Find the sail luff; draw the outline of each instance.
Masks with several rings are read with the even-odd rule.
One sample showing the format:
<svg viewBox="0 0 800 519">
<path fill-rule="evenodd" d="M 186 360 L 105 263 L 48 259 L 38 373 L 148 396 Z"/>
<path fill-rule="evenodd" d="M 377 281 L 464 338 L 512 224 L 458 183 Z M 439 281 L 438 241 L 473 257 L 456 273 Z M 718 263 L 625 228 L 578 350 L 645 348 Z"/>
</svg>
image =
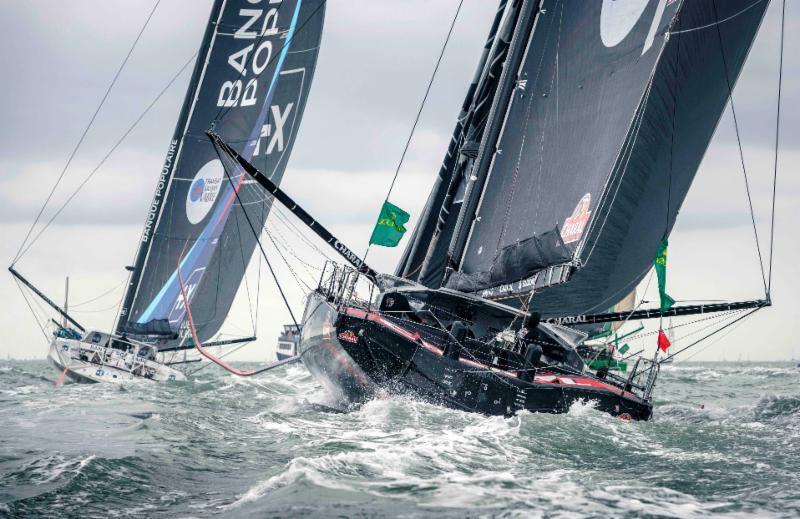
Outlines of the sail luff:
<svg viewBox="0 0 800 519">
<path fill-rule="evenodd" d="M 153 234 L 161 218 L 166 194 L 173 179 L 173 174 L 181 152 L 190 117 L 197 99 L 199 86 L 208 63 L 216 31 L 226 0 L 215 0 L 212 7 L 186 94 L 161 173 L 143 228 L 131 273 L 115 327 L 115 333 L 120 334 L 127 323 L 131 307 L 138 291 L 141 275 L 153 242 Z"/>
<path fill-rule="evenodd" d="M 463 133 L 468 124 L 468 119 L 473 107 L 473 101 L 478 87 L 485 78 L 488 58 L 496 46 L 498 29 L 509 5 L 509 0 L 500 0 L 499 4 L 472 80 L 469 86 L 459 114 L 444 158 L 437 177 L 425 205 L 421 216 L 396 270 L 396 275 L 416 280 L 423 268 L 422 263 L 427 255 L 422 253 L 422 258 L 418 258 L 421 247 L 426 247 L 440 230 L 439 219 L 442 206 L 448 204 L 447 198 L 450 186 L 454 177 L 460 155 L 459 148 L 462 143 Z"/>
<path fill-rule="evenodd" d="M 507 57 L 510 43 L 519 17 L 522 1 L 515 0 L 508 3 L 492 38 L 490 49 L 483 68 L 479 73 L 479 78 L 463 121 L 463 129 L 457 140 L 453 144 L 457 152 L 453 159 L 453 166 L 448 183 L 444 191 L 427 249 L 421 256 L 421 265 L 418 281 L 426 286 L 439 287 L 447 267 L 447 253 L 463 197 L 459 200 L 459 195 L 463 195 L 465 183 L 474 164 L 493 102 Z"/>
<path fill-rule="evenodd" d="M 465 189 L 464 199 L 456 221 L 456 227 L 449 246 L 448 255 L 448 268 L 460 268 L 463 251 L 466 245 L 469 229 L 482 196 L 483 187 L 497 149 L 497 140 L 501 132 L 519 72 L 520 62 L 532 38 L 539 12 L 540 0 L 526 0 L 523 5 L 516 25 L 497 90 L 490 111 L 486 128 L 483 133 L 482 143 Z"/>
</svg>

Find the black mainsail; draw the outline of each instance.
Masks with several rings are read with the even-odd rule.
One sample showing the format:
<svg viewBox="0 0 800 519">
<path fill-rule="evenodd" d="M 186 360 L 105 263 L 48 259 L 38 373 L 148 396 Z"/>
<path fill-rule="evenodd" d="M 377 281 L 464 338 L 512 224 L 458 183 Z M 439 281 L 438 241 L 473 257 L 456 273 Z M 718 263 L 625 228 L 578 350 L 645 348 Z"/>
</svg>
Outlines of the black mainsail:
<svg viewBox="0 0 800 519">
<path fill-rule="evenodd" d="M 446 247 L 436 243 L 434 275 L 424 271 L 422 282 L 435 288 L 443 281 L 445 286 L 497 299 L 537 292 L 531 307 L 546 316 L 575 315 L 606 310 L 636 286 L 649 269 L 660 238 L 669 233 L 726 104 L 730 90 L 738 76 L 768 4 L 767 0 L 693 1 L 658 0 L 583 2 L 572 0 L 542 1 L 521 62 L 506 64 L 517 72 L 507 80 L 514 85 L 509 99 L 494 99 L 494 105 L 507 107 L 494 115 L 502 127 L 496 140 L 485 134 L 473 164 L 456 178 L 462 199 L 442 214 Z M 407 256 L 397 274 L 413 277 L 415 264 Z M 476 153 L 461 143 L 461 156 Z M 419 249 L 418 235 L 408 250 Z"/>
<path fill-rule="evenodd" d="M 221 0 L 215 1 L 185 101 L 148 215 L 118 322 L 116 333 L 175 337 L 185 320 L 185 309 L 175 266 L 186 244 L 180 270 L 200 340 L 204 342 L 218 331 L 227 315 L 258 240 L 250 230 L 246 216 L 257 229 L 263 227 L 272 203 L 241 170 L 227 174 L 205 132 L 210 128 L 233 144 L 276 183 L 280 182 L 296 136 L 313 77 L 324 19 L 324 0 L 285 0 L 281 1 Z M 170 339 L 161 349 L 178 344 Z"/>
</svg>

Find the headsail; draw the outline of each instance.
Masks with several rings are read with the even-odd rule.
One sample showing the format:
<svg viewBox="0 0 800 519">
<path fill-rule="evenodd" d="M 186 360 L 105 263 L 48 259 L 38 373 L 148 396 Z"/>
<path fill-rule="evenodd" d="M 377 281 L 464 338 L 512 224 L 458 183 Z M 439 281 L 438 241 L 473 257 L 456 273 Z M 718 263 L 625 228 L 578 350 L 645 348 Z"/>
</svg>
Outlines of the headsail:
<svg viewBox="0 0 800 519">
<path fill-rule="evenodd" d="M 450 244 L 448 286 L 498 299 L 538 291 L 532 306 L 546 315 L 574 315 L 605 310 L 634 288 L 649 269 L 660 238 L 669 233 L 729 96 L 728 83 L 734 84 L 769 2 L 697 0 L 683 3 L 675 0 L 599 1 L 554 0 L 541 2 L 506 112 L 495 114 L 504 121 L 499 139 L 482 143 L 482 151 L 492 156 L 487 173 L 473 172 Z"/>
<path fill-rule="evenodd" d="M 281 1 L 216 0 L 212 12 L 187 95 L 147 219 L 117 328 L 118 333 L 175 335 L 184 323 L 185 311 L 175 267 L 185 243 L 189 243 L 180 268 L 200 340 L 205 341 L 219 330 L 230 308 L 257 242 L 243 214 L 245 210 L 256 227 L 263 226 L 271 204 L 241 170 L 227 177 L 215 149 L 204 133 L 211 127 L 229 143 L 236 143 L 245 157 L 279 183 L 286 166 L 306 102 L 315 67 L 324 17 L 324 0 L 285 0 Z"/>
</svg>

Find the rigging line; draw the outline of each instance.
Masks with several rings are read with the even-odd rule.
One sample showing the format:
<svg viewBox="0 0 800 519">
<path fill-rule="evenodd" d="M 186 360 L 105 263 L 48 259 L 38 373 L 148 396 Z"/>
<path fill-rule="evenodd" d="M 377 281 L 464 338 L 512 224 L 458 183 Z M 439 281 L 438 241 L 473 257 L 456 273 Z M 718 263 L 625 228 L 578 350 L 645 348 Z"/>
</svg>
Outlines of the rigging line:
<svg viewBox="0 0 800 519">
<path fill-rule="evenodd" d="M 288 311 L 295 326 L 299 327 L 296 319 L 284 292 L 268 258 L 267 257 L 260 239 L 260 233 L 256 232 L 255 228 L 244 206 L 242 206 L 242 211 L 254 237 L 261 253 L 266 263 L 275 282 L 279 292 Z M 224 167 L 225 161 L 218 147 L 215 142 L 213 146 L 223 166 L 223 170 L 232 187 L 238 203 L 242 205 L 238 190 L 231 177 L 226 167 Z M 229 162 L 233 163 L 232 158 L 227 155 Z M 240 171 L 240 175 L 245 175 L 245 171 Z"/>
<path fill-rule="evenodd" d="M 270 241 L 278 254 L 290 272 L 298 286 L 302 290 L 310 291 L 312 290 L 311 286 L 303 281 L 299 276 L 297 272 L 293 269 L 291 265 L 286 258 L 279 244 L 278 244 L 270 233 L 266 232 L 265 235 Z"/>
<path fill-rule="evenodd" d="M 683 328 L 689 327 L 707 321 L 713 321 L 722 322 L 734 315 L 741 313 L 745 309 L 738 309 L 724 312 L 715 313 L 710 315 L 679 324 L 671 325 L 663 330 L 673 331 Z M 632 335 L 623 338 L 627 342 L 641 341 L 659 334 L 659 328 L 648 332 L 644 327 Z M 713 322 L 701 327 L 693 330 L 675 339 L 677 341 L 686 338 L 716 324 Z"/>
<path fill-rule="evenodd" d="M 244 249 L 243 251 L 242 235 L 240 227 L 240 220 L 238 212 L 235 212 L 236 232 L 239 244 L 239 249 L 243 272 L 243 277 L 245 284 L 246 293 L 248 302 L 248 307 L 250 315 L 251 325 L 253 329 L 253 335 L 255 335 L 255 322 L 252 305 L 252 300 L 249 287 L 249 282 L 247 274 L 248 261 L 245 260 Z M 243 211 L 244 207 L 242 207 Z"/>
<path fill-rule="evenodd" d="M 40 322 L 38 316 L 34 310 L 25 293 L 19 281 L 15 278 L 14 280 L 21 294 L 37 325 L 41 331 L 44 337 L 47 342 L 49 338 L 44 328 Z"/>
<path fill-rule="evenodd" d="M 258 260 L 257 272 L 256 291 L 255 325 L 253 335 L 257 336 L 259 317 L 260 304 L 262 264 L 263 258 L 259 255 Z M 269 209 L 265 203 L 261 205 L 262 210 L 261 221 L 265 222 L 269 214 Z M 262 228 L 262 233 L 264 232 Z"/>
<path fill-rule="evenodd" d="M 384 203 L 388 201 L 394 187 L 406 155 L 428 97 L 442 60 L 463 4 L 463 0 L 459 0 L 459 3 L 442 46 L 432 74 L 421 102 L 408 137 L 385 198 Z M 371 242 L 368 246 L 363 258 L 365 261 L 371 246 Z"/>
<path fill-rule="evenodd" d="M 717 26 L 717 27 L 721 24 L 731 20 L 743 14 L 764 1 L 765 0 L 757 0 L 751 4 L 747 7 L 736 13 L 716 22 L 692 28 L 682 30 L 678 31 L 670 31 L 669 34 L 672 35 L 685 33 L 697 31 L 712 27 L 713 26 Z"/>
<path fill-rule="evenodd" d="M 655 269 L 651 270 L 644 290 L 641 299 L 625 318 L 621 323 L 618 329 L 625 325 L 630 319 L 634 312 L 638 310 L 646 301 L 644 298 L 649 288 Z M 608 345 L 613 341 L 610 339 L 602 343 L 606 346 Z"/>
<path fill-rule="evenodd" d="M 73 309 L 75 308 L 70 307 L 69 311 L 72 313 L 99 313 L 107 311 L 117 307 L 119 303 L 120 302 L 115 302 L 114 304 L 108 307 L 100 309 L 78 310 Z"/>
<path fill-rule="evenodd" d="M 297 227 L 279 205 L 275 205 L 274 208 L 277 209 L 278 220 L 289 228 L 289 230 L 315 251 L 328 260 L 333 261 L 333 258 L 329 255 L 327 251 L 320 248 L 310 239 L 306 236 L 304 232 Z"/>
<path fill-rule="evenodd" d="M 133 122 L 111 148 L 95 167 L 84 179 L 35 236 L 30 241 L 22 252 L 18 254 L 15 262 L 19 260 L 36 242 L 47 229 L 104 164 L 128 136 L 138 125 L 147 114 L 186 69 L 197 58 L 197 52 L 188 59 L 155 97 L 145 109 Z"/>
<path fill-rule="evenodd" d="M 765 307 L 757 307 L 742 315 L 718 329 L 704 336 L 685 347 L 657 362 L 662 363 L 670 359 L 696 345 L 716 334 L 739 322 L 752 315 L 756 312 Z"/>
<path fill-rule="evenodd" d="M 753 206 L 750 190 L 749 181 L 746 170 L 745 162 L 737 117 L 734 105 L 732 86 L 729 71 L 719 24 L 716 24 L 716 30 L 720 47 L 720 55 L 722 59 L 731 110 L 736 136 L 742 170 L 745 182 L 746 191 L 753 228 L 756 247 L 765 295 L 769 292 L 765 270 L 764 263 L 762 256 Z M 715 19 L 719 20 L 716 4 L 716 0 L 712 0 L 712 6 Z"/>
<path fill-rule="evenodd" d="M 281 47 L 277 52 L 273 53 L 269 61 L 267 62 L 262 71 L 267 70 L 271 64 L 277 60 L 283 53 L 284 49 L 287 49 L 294 39 L 310 21 L 314 19 L 317 12 L 325 6 L 327 0 L 322 0 L 319 5 L 311 12 L 302 24 L 295 28 L 293 33 L 290 37 L 286 39 Z M 225 118 L 230 111 L 235 106 L 222 106 L 215 116 L 213 122 L 220 121 Z M 253 48 L 258 48 L 266 35 L 266 30 L 260 36 L 258 41 L 255 43 Z M 247 68 L 243 67 L 235 81 L 240 80 Z M 276 9 L 276 21 L 277 16 L 284 4 L 283 3 Z M 260 77 L 260 74 L 255 76 L 256 78 Z M 283 31 L 284 34 L 289 31 Z"/>
<path fill-rule="evenodd" d="M 715 321 L 675 339 L 675 341 L 681 340 L 708 328 L 719 322 L 722 322 L 743 311 L 745 311 L 740 309 L 713 315 L 708 317 L 701 318 L 688 322 L 668 327 L 667 330 L 672 330 L 672 331 L 706 321 Z M 658 330 L 657 330 L 634 334 L 625 338 L 625 342 L 629 342 L 640 341 L 658 335 Z"/>
<path fill-rule="evenodd" d="M 125 285 L 126 281 L 125 279 L 121 283 L 111 288 L 99 295 L 95 297 L 77 304 L 71 304 L 69 305 L 71 309 L 77 308 L 96 301 L 106 296 L 116 290 Z"/>
<path fill-rule="evenodd" d="M 677 364 L 682 364 L 688 361 L 692 358 L 708 349 L 712 346 L 716 344 L 736 330 L 744 321 L 739 321 L 741 322 L 736 323 L 729 329 L 723 334 L 712 341 L 703 348 L 695 352 L 691 355 L 680 360 Z"/>
<path fill-rule="evenodd" d="M 100 102 L 94 112 L 69 156 L 56 181 L 34 220 L 20 246 L 11 264 L 12 267 L 21 257 L 24 254 L 23 249 L 47 206 L 75 156 L 80 148 L 85 138 L 116 83 L 156 10 L 161 0 L 156 0 L 154 5 L 148 16 L 106 90 Z"/>
<path fill-rule="evenodd" d="M 767 299 L 771 299 L 771 282 L 773 266 L 774 237 L 775 219 L 776 195 L 779 145 L 782 81 L 783 63 L 785 32 L 785 12 L 786 0 L 783 0 L 782 4 L 781 23 L 781 33 L 779 59 L 779 68 L 776 118 L 773 184 L 770 236 L 767 293 Z"/>
<path fill-rule="evenodd" d="M 279 245 L 295 258 L 301 265 L 307 274 L 313 278 L 317 278 L 317 274 L 312 273 L 309 269 L 313 270 L 318 274 L 322 269 L 310 263 L 301 258 L 297 252 L 291 247 L 288 239 L 281 233 L 280 228 L 276 225 L 272 225 L 272 230 L 268 229 L 265 234 L 268 235 L 273 243 Z"/>
<path fill-rule="evenodd" d="M 673 102 L 670 148 L 670 158 L 669 171 L 667 181 L 667 196 L 665 212 L 665 221 L 664 238 L 668 235 L 670 223 L 671 191 L 673 178 L 674 166 L 674 152 L 675 136 L 677 119 L 676 115 L 678 106 L 678 86 L 681 82 L 677 82 L 673 89 L 672 103 Z M 676 44 L 677 49 L 676 54 L 680 57 L 680 47 L 681 38 L 679 34 Z"/>
</svg>

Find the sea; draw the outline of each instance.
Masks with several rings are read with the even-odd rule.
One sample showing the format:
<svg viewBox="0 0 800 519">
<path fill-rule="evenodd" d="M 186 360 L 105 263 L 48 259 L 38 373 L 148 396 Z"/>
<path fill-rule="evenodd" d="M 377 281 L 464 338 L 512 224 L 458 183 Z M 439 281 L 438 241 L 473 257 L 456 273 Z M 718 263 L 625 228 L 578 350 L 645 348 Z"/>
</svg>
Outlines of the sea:
<svg viewBox="0 0 800 519">
<path fill-rule="evenodd" d="M 564 415 L 522 413 L 511 418 L 482 416 L 447 409 L 405 397 L 382 397 L 346 413 L 331 408 L 323 390 L 300 364 L 285 367 L 254 378 L 238 378 L 214 368 L 203 369 L 189 382 L 159 384 L 139 381 L 118 385 L 53 384 L 59 374 L 43 361 L 0 361 L 0 517 L 607 517 L 800 517 L 800 370 L 795 363 L 677 363 L 663 368 L 656 390 L 654 419 L 648 422 L 628 422 L 596 411 L 590 402 L 575 405 Z"/>
</svg>

